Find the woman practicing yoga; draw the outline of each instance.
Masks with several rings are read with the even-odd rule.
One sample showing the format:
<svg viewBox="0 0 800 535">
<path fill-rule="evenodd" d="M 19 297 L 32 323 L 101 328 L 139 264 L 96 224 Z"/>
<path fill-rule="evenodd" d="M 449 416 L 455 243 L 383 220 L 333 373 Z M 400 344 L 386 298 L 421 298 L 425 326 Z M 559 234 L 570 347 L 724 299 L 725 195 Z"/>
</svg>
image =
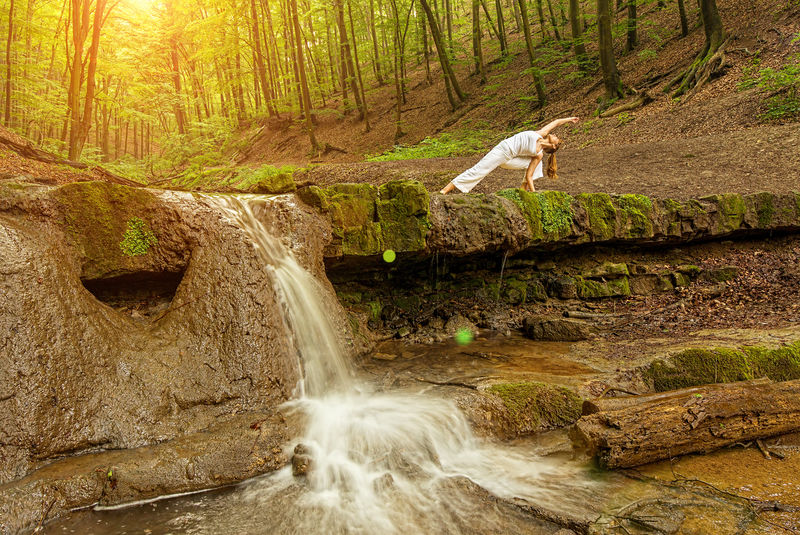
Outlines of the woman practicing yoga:
<svg viewBox="0 0 800 535">
<path fill-rule="evenodd" d="M 474 166 L 462 173 L 440 191 L 444 195 L 455 189 L 467 193 L 478 184 L 481 180 L 498 166 L 507 169 L 526 169 L 525 179 L 520 188 L 530 191 L 534 191 L 533 181 L 543 176 L 542 168 L 543 153 L 549 153 L 547 171 L 548 177 L 553 179 L 557 178 L 557 165 L 555 155 L 562 141 L 550 131 L 566 123 L 578 123 L 579 117 L 556 119 L 538 131 L 524 131 L 502 141 L 496 146 Z"/>
</svg>

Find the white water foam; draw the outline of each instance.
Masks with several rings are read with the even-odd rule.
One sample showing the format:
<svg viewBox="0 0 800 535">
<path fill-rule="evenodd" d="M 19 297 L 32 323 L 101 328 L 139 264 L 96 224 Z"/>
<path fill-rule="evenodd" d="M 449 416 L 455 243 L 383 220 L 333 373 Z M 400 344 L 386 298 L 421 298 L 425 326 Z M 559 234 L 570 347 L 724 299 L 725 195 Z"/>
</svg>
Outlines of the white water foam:
<svg viewBox="0 0 800 535">
<path fill-rule="evenodd" d="M 377 393 L 358 379 L 334 330 L 334 324 L 321 296 L 325 290 L 319 282 L 299 265 L 289 249 L 268 231 L 258 216 L 259 204 L 270 201 L 231 197 L 212 198 L 250 236 L 281 297 L 287 329 L 305 375 L 298 399 L 287 404 L 287 409 L 303 412 L 308 425 L 299 441 L 287 446 L 289 454 L 297 443 L 305 445 L 312 461 L 307 475 L 296 479 L 290 467 L 249 483 L 243 493 L 245 502 L 270 507 L 270 517 L 260 523 L 265 532 L 302 533 L 378 533 L 465 532 L 470 525 L 475 533 L 496 532 L 488 526 L 480 529 L 481 522 L 495 522 L 488 513 L 476 512 L 475 492 L 455 483 L 461 476 L 502 498 L 522 497 L 543 504 L 563 501 L 566 487 L 576 508 L 580 508 L 587 478 L 578 476 L 579 468 L 556 465 L 505 445 L 492 444 L 475 437 L 464 415 L 449 401 L 418 392 Z M 248 519 L 224 517 L 225 526 L 244 525 Z M 471 519 L 466 527 L 462 519 Z"/>
</svg>

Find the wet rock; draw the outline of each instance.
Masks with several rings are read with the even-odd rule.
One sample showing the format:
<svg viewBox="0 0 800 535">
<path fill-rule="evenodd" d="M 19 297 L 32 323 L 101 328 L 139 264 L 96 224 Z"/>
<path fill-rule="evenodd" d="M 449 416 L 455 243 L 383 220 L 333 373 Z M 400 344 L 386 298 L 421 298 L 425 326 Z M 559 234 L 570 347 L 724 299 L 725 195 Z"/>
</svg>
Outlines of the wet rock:
<svg viewBox="0 0 800 535">
<path fill-rule="evenodd" d="M 448 320 L 445 325 L 444 330 L 448 335 L 453 335 L 458 331 L 463 329 L 468 330 L 473 333 L 477 332 L 477 327 L 468 319 L 460 315 L 455 315 Z"/>
<path fill-rule="evenodd" d="M 35 188 L 0 192 L 0 289 L 0 331 L 13 334 L 0 340 L 0 426 L 4 436 L 0 444 L 0 483 L 15 480 L 58 457 L 103 449 L 135 448 L 166 441 L 213 426 L 244 410 L 268 410 L 288 399 L 299 377 L 294 355 L 289 350 L 278 297 L 249 237 L 215 206 L 191 195 L 131 188 L 109 184 L 77 183 L 59 188 Z M 258 216 L 297 245 L 294 251 L 300 262 L 318 276 L 325 271 L 321 260 L 327 227 L 312 210 L 278 199 L 265 205 Z M 153 274 L 166 274 L 177 279 L 169 307 L 155 315 L 134 319 L 103 303 L 86 289 L 99 282 L 137 290 L 153 281 Z M 345 334 L 350 328 L 340 307 L 333 320 Z M 323 279 L 325 299 L 333 306 L 338 306 L 331 286 Z"/>
<path fill-rule="evenodd" d="M 515 427 L 516 432 L 520 435 L 539 430 L 557 428 L 572 424 L 579 418 L 582 401 L 580 397 L 568 388 L 550 384 L 530 382 L 495 384 L 486 391 L 501 398 Z"/>
<path fill-rule="evenodd" d="M 293 476 L 297 477 L 306 475 L 313 463 L 310 450 L 305 444 L 298 444 L 294 449 L 294 454 L 291 459 L 292 471 Z"/>
<path fill-rule="evenodd" d="M 26 532 L 36 526 L 42 517 L 43 505 L 53 504 L 47 518 L 51 520 L 78 508 L 84 508 L 98 503 L 102 505 L 118 505 L 178 492 L 187 492 L 226 485 L 281 468 L 289 461 L 281 452 L 281 445 L 300 432 L 297 422 L 286 420 L 276 412 L 239 414 L 199 432 L 188 434 L 159 444 L 127 450 L 117 450 L 66 458 L 52 463 L 20 479 L 0 486 L 0 529 L 4 533 Z"/>
<path fill-rule="evenodd" d="M 592 325 L 584 321 L 559 317 L 543 317 L 530 315 L 523 320 L 523 331 L 526 337 L 534 340 L 551 341 L 575 341 L 584 340 L 590 337 L 593 331 Z"/>
<path fill-rule="evenodd" d="M 371 356 L 372 359 L 386 361 L 391 361 L 396 359 L 398 355 L 392 354 L 383 353 L 377 352 L 379 353 L 373 353 Z"/>
</svg>

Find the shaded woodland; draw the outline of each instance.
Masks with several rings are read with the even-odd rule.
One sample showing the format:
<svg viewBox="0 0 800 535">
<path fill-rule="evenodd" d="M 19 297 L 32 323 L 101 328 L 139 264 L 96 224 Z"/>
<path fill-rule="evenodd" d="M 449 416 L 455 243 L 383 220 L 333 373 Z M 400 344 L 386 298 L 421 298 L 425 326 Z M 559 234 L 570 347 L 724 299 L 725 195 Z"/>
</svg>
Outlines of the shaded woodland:
<svg viewBox="0 0 800 535">
<path fill-rule="evenodd" d="M 358 0 L 236 0 L 221 3 L 198 0 L 26 0 L 4 0 L 0 27 L 6 36 L 2 74 L 2 119 L 5 126 L 66 158 L 93 162 L 136 161 L 153 166 L 212 165 L 234 132 L 255 123 L 280 126 L 296 120 L 303 124 L 314 154 L 337 148 L 315 138 L 315 124 L 321 116 L 358 116 L 365 131 L 371 128 L 367 93 L 378 86 L 393 86 L 395 139 L 402 136 L 409 69 L 424 68 L 428 83 L 443 85 L 441 97 L 455 111 L 471 97 L 461 88 L 466 66 L 485 81 L 488 62 L 502 62 L 515 53 L 512 44 L 523 45 L 530 67 L 519 75 L 531 77 L 531 107 L 543 106 L 547 100 L 547 62 L 555 52 L 574 65 L 577 76 L 602 70 L 608 104 L 626 94 L 615 61 L 614 40 L 624 39 L 629 50 L 637 45 L 637 12 L 665 7 L 664 1 L 552 0 Z M 668 89 L 679 95 L 707 80 L 718 66 L 725 33 L 714 0 L 688 6 L 679 0 L 680 30 L 686 35 L 690 25 L 705 23 L 706 44 L 688 70 L 670 82 Z"/>
</svg>

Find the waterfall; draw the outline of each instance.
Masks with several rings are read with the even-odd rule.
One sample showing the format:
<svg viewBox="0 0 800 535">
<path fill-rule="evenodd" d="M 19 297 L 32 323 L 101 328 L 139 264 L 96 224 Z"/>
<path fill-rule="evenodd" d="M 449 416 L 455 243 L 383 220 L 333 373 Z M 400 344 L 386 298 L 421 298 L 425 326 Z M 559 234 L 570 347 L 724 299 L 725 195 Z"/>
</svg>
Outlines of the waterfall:
<svg viewBox="0 0 800 535">
<path fill-rule="evenodd" d="M 465 417 L 452 402 L 418 391 L 378 392 L 359 379 L 336 335 L 332 314 L 321 297 L 325 289 L 311 274 L 300 266 L 289 249 L 267 229 L 258 216 L 258 204 L 271 201 L 232 197 L 213 197 L 211 201 L 224 210 L 227 215 L 249 235 L 272 280 L 284 308 L 284 322 L 304 373 L 299 398 L 288 403 L 286 409 L 304 414 L 306 425 L 302 438 L 286 447 L 289 455 L 299 443 L 310 458 L 308 473 L 300 477 L 293 476 L 291 467 L 250 482 L 239 496 L 241 502 L 207 517 L 202 528 L 192 533 L 236 532 L 247 533 L 365 533 L 496 533 L 517 531 L 520 526 L 508 524 L 508 513 L 493 512 L 474 491 L 479 486 L 498 496 L 548 500 L 548 489 L 564 483 L 566 471 L 509 446 L 494 445 L 475 438 Z M 258 529 L 248 528 L 257 520 Z M 580 490 L 573 492 L 579 502 Z"/>
</svg>

